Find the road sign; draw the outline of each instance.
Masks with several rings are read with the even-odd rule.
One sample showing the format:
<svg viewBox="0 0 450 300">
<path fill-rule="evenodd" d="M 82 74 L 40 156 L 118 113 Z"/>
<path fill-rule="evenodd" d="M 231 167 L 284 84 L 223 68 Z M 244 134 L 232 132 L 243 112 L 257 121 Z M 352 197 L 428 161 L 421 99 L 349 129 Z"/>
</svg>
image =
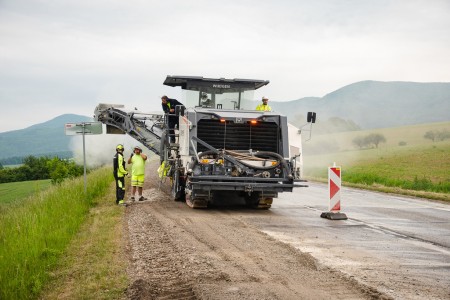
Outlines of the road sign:
<svg viewBox="0 0 450 300">
<path fill-rule="evenodd" d="M 85 122 L 81 123 L 66 123 L 65 126 L 65 135 L 76 135 L 89 134 L 87 135 L 101 134 L 103 133 L 102 128 L 102 123 L 100 122 Z"/>
<path fill-rule="evenodd" d="M 65 123 L 65 135 L 82 135 L 83 139 L 83 151 L 84 173 L 84 189 L 85 195 L 87 192 L 87 185 L 86 166 L 85 143 L 85 135 L 89 135 L 102 134 L 102 122 L 83 122 L 81 123 Z"/>
</svg>

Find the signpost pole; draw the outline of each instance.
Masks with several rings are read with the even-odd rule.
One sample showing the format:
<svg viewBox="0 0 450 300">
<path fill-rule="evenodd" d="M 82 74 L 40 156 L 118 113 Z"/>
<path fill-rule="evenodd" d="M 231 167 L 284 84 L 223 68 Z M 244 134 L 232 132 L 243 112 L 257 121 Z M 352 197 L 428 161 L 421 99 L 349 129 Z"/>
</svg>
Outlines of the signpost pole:
<svg viewBox="0 0 450 300">
<path fill-rule="evenodd" d="M 87 167 L 86 166 L 85 135 L 89 135 L 102 134 L 102 123 L 98 122 L 84 122 L 80 123 L 65 123 L 65 135 L 78 135 L 82 134 L 83 145 L 84 179 L 84 193 L 87 194 L 87 178 L 86 171 Z"/>
<path fill-rule="evenodd" d="M 86 195 L 87 191 L 87 184 L 86 167 L 86 163 L 85 146 L 85 129 L 86 123 L 82 123 L 81 126 L 82 126 L 82 130 L 83 146 L 83 153 L 84 171 L 84 192 Z"/>
</svg>

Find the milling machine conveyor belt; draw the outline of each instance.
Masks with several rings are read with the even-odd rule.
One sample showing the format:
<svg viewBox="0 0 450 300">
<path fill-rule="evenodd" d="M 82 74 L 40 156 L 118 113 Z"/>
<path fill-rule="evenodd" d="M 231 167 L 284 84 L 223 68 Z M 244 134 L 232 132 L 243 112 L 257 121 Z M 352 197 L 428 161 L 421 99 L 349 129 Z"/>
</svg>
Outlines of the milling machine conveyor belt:
<svg viewBox="0 0 450 300">
<path fill-rule="evenodd" d="M 164 113 L 145 113 L 135 110 L 128 111 L 123 108 L 123 105 L 107 104 L 102 103 L 95 108 L 94 119 L 107 125 L 107 133 L 126 133 L 141 143 L 154 153 L 159 155 L 161 150 L 161 138 L 163 134 L 164 117 Z"/>
</svg>

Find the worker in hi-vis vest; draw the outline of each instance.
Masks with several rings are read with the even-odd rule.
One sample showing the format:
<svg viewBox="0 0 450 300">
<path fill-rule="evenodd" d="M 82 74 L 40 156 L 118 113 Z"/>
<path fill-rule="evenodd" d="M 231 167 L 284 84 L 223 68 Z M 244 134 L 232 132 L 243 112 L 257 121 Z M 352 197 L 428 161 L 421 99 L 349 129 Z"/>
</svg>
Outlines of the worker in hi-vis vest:
<svg viewBox="0 0 450 300">
<path fill-rule="evenodd" d="M 123 155 L 124 147 L 120 143 L 116 148 L 116 153 L 113 160 L 113 164 L 114 168 L 113 172 L 116 183 L 116 204 L 121 205 L 126 205 L 124 201 L 125 193 L 125 177 L 128 173 L 125 167 L 125 161 Z"/>
<path fill-rule="evenodd" d="M 256 110 L 261 111 L 271 111 L 271 107 L 268 104 L 268 100 L 270 100 L 266 97 L 262 97 L 262 103 L 257 106 L 256 109 Z"/>
<path fill-rule="evenodd" d="M 132 164 L 131 171 L 131 180 L 132 192 L 131 201 L 135 201 L 136 190 L 138 191 L 139 201 L 142 201 L 148 199 L 143 196 L 143 187 L 145 176 L 145 163 L 147 159 L 147 155 L 144 154 L 139 146 L 135 146 L 133 152 L 127 162 L 128 165 Z"/>
</svg>

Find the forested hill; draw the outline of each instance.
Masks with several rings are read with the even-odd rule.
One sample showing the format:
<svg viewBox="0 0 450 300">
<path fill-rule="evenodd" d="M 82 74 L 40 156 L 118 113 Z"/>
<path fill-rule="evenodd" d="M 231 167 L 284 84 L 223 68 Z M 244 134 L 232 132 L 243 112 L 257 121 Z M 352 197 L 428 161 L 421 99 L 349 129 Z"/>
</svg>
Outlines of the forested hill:
<svg viewBox="0 0 450 300">
<path fill-rule="evenodd" d="M 289 120 L 295 123 L 295 121 L 302 122 L 308 111 L 317 111 L 318 122 L 325 122 L 332 118 L 338 118 L 351 121 L 362 129 L 383 128 L 446 121 L 450 121 L 450 83 L 430 83 L 396 82 L 363 81 L 348 85 L 322 97 L 309 97 L 287 102 L 280 102 L 270 101 L 271 108 L 288 116 Z"/>
<path fill-rule="evenodd" d="M 64 124 L 68 123 L 92 121 L 90 117 L 72 114 L 64 114 L 43 123 L 33 125 L 24 129 L 0 133 L 0 159 L 15 157 L 21 157 L 31 155 L 37 156 L 44 155 L 50 155 L 48 156 L 58 155 L 70 151 L 69 146 L 70 136 L 66 136 L 64 130 Z"/>
<path fill-rule="evenodd" d="M 288 121 L 297 126 L 304 124 L 307 111 L 317 111 L 317 122 L 314 129 L 316 133 L 378 128 L 384 128 L 437 122 L 450 121 L 450 83 L 379 82 L 375 81 L 362 81 L 344 87 L 322 97 L 310 97 L 287 102 L 276 102 L 272 96 L 269 102 L 273 109 L 288 116 Z M 90 117 L 71 114 L 65 114 L 43 123 L 34 125 L 24 129 L 0 133 L 0 159 L 32 155 L 36 156 L 47 155 L 59 155 L 64 152 L 68 153 L 70 137 L 64 135 L 64 124 L 77 122 L 92 121 Z"/>
</svg>

